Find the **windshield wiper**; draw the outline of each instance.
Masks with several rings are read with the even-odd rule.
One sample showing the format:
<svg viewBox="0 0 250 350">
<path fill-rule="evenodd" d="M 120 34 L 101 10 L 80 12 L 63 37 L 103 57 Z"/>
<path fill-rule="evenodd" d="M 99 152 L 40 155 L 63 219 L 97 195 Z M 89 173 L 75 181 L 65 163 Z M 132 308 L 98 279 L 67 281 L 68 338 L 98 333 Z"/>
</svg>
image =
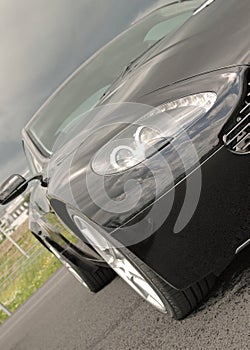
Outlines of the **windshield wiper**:
<svg viewBox="0 0 250 350">
<path fill-rule="evenodd" d="M 119 81 L 125 77 L 123 76 L 125 76 L 136 68 L 140 64 L 141 60 L 145 57 L 147 57 L 151 50 L 155 48 L 165 37 L 162 37 L 162 38 L 158 40 L 152 45 L 144 51 L 138 56 L 129 62 L 122 70 L 118 77 L 114 79 L 109 87 L 100 98 L 99 102 L 102 102 L 104 98 L 112 92 L 118 81 Z"/>
</svg>

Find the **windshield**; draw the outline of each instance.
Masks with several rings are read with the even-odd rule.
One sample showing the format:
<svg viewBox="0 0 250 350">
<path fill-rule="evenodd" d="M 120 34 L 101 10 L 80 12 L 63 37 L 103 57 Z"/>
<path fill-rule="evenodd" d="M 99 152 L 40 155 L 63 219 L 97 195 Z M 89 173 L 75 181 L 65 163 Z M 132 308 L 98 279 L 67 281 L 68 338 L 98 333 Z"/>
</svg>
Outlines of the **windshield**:
<svg viewBox="0 0 250 350">
<path fill-rule="evenodd" d="M 92 58 L 85 63 L 81 68 L 55 95 L 35 116 L 28 125 L 26 129 L 32 140 L 44 155 L 51 155 L 54 143 L 60 133 L 67 133 L 67 129 L 78 120 L 79 116 L 83 117 L 83 113 L 91 109 L 95 106 L 114 80 L 118 78 L 124 68 L 133 60 L 145 52 L 158 41 L 178 28 L 191 16 L 193 12 L 203 1 L 201 0 L 190 0 L 176 3 L 163 7 L 153 12 L 135 24 L 126 31 L 117 37 L 102 49 Z"/>
</svg>

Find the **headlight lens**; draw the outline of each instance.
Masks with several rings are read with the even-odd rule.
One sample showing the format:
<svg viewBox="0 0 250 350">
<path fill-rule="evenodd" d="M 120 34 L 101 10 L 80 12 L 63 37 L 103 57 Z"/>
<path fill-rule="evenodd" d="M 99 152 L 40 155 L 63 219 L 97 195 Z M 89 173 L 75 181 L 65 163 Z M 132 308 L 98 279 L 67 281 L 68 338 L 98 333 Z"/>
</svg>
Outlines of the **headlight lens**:
<svg viewBox="0 0 250 350">
<path fill-rule="evenodd" d="M 95 156 L 92 161 L 92 169 L 98 174 L 103 176 L 118 173 L 129 169 L 135 166 L 154 154 L 160 149 L 167 145 L 182 132 L 187 129 L 207 113 L 215 104 L 217 97 L 216 93 L 212 92 L 203 92 L 178 99 L 174 101 L 166 103 L 154 108 L 135 124 L 130 126 L 115 138 L 105 145 L 102 148 Z"/>
<path fill-rule="evenodd" d="M 145 126 L 138 127 L 135 134 L 135 139 L 138 145 L 139 144 L 146 144 L 151 142 L 151 141 L 156 139 L 159 138 L 159 134 L 156 130 L 152 129 L 149 128 Z"/>
<path fill-rule="evenodd" d="M 127 146 L 117 146 L 113 151 L 110 156 L 110 162 L 112 166 L 116 169 L 129 168 L 135 165 L 136 163 L 134 151 L 133 149 Z"/>
</svg>

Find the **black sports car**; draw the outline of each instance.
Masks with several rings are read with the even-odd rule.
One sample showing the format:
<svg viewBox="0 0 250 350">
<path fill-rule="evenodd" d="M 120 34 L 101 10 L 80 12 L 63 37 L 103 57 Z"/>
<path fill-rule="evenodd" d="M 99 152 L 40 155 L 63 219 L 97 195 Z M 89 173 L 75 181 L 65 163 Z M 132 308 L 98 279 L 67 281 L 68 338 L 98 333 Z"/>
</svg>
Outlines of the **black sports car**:
<svg viewBox="0 0 250 350">
<path fill-rule="evenodd" d="M 19 175 L 12 175 L 0 188 L 0 203 L 5 204 L 24 191 L 31 180 L 36 181 L 30 202 L 30 229 L 39 241 L 55 254 L 84 285 L 95 293 L 112 280 L 116 273 L 153 306 L 177 319 L 185 317 L 200 303 L 213 285 L 215 279 L 250 241 L 249 218 L 250 84 L 250 0 L 245 0 L 188 0 L 169 3 L 146 16 L 103 48 L 79 68 L 38 111 L 23 131 L 23 144 L 32 177 L 27 181 Z M 59 221 L 69 230 L 60 231 Z"/>
</svg>

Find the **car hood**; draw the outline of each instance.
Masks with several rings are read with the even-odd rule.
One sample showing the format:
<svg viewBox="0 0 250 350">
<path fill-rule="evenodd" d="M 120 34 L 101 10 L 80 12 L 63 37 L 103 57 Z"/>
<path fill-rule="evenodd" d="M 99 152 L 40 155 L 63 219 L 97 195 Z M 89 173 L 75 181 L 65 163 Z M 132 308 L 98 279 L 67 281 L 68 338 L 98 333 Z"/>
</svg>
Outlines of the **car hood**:
<svg viewBox="0 0 250 350">
<path fill-rule="evenodd" d="M 176 138 L 176 144 L 178 151 L 188 162 L 187 169 L 183 169 L 183 158 L 177 157 L 172 148 L 164 147 L 161 152 L 157 152 L 129 170 L 115 174 L 104 176 L 93 170 L 93 160 L 98 158 L 100 164 L 109 164 L 109 152 L 104 152 L 106 145 L 111 146 L 110 151 L 124 144 L 121 140 L 127 140 L 127 132 L 132 140 L 138 127 L 148 125 L 154 128 L 159 119 L 143 118 L 152 112 L 152 107 L 148 104 L 123 102 L 108 104 L 97 107 L 85 114 L 83 118 L 65 134 L 58 138 L 53 155 L 48 165 L 46 177 L 49 181 L 48 196 L 66 203 L 80 212 L 99 225 L 109 228 L 115 228 L 124 224 L 156 199 L 161 193 L 165 193 L 173 187 L 173 183 L 178 182 L 197 162 L 209 156 L 220 147 L 219 135 L 223 126 L 240 101 L 246 67 L 238 67 L 212 72 L 172 86 L 157 93 L 157 97 L 173 99 L 205 91 L 215 91 L 218 96 L 217 102 L 212 111 L 204 119 L 198 128 L 195 124 L 188 130 L 193 142 L 188 145 L 183 138 Z M 175 119 L 164 115 L 164 127 L 169 130 L 174 127 Z M 117 209 L 117 203 L 121 203 L 129 203 L 128 207 Z M 133 188 L 133 181 L 138 182 L 141 188 Z M 197 155 L 192 156 L 193 152 L 193 147 L 197 150 Z M 166 171 L 170 171 L 170 176 L 166 176 Z M 128 192 L 130 194 L 128 202 L 126 196 Z M 153 93 L 149 100 L 154 100 Z M 148 121 L 155 123 L 147 125 Z M 154 193 L 157 187 L 158 193 Z"/>
<path fill-rule="evenodd" d="M 143 179 L 145 197 L 136 209 L 143 210 L 145 203 L 155 200 L 152 194 L 152 184 L 153 178 L 143 165 L 122 174 L 105 178 L 106 183 L 104 187 L 109 188 L 109 197 L 104 196 L 103 184 L 98 177 L 93 180 L 90 187 L 86 179 L 88 174 L 93 173 L 91 166 L 91 159 L 100 148 L 108 142 L 130 124 L 134 123 L 149 111 L 152 106 L 156 106 L 169 100 L 204 91 L 215 91 L 219 94 L 228 94 L 230 102 L 226 109 L 221 105 L 221 117 L 204 137 L 207 137 L 207 145 L 213 145 L 218 143 L 218 135 L 226 119 L 238 103 L 240 96 L 241 83 L 239 79 L 241 68 L 236 66 L 242 66 L 250 63 L 249 43 L 246 39 L 250 30 L 249 14 L 250 10 L 250 2 L 246 0 L 217 0 L 208 7 L 194 15 L 183 27 L 170 37 L 163 40 L 138 61 L 132 69 L 115 82 L 104 98 L 96 108 L 85 115 L 81 123 L 76 125 L 68 132 L 57 140 L 54 154 L 48 168 L 47 175 L 50 181 L 48 193 L 50 197 L 56 197 L 65 202 L 69 203 L 97 223 L 107 227 L 112 220 L 114 226 L 118 226 L 130 218 L 135 213 L 128 210 L 124 216 L 119 213 L 114 214 L 114 208 L 100 211 L 100 207 L 106 207 L 106 202 L 111 202 L 110 198 L 117 200 L 122 200 L 124 193 L 124 184 L 133 179 Z M 212 150 L 204 148 L 201 158 Z M 161 169 L 161 164 L 156 164 L 155 168 Z M 163 186 L 168 186 L 163 178 Z M 173 167 L 178 167 L 173 160 Z M 90 191 L 94 198 L 90 196 Z"/>
</svg>

